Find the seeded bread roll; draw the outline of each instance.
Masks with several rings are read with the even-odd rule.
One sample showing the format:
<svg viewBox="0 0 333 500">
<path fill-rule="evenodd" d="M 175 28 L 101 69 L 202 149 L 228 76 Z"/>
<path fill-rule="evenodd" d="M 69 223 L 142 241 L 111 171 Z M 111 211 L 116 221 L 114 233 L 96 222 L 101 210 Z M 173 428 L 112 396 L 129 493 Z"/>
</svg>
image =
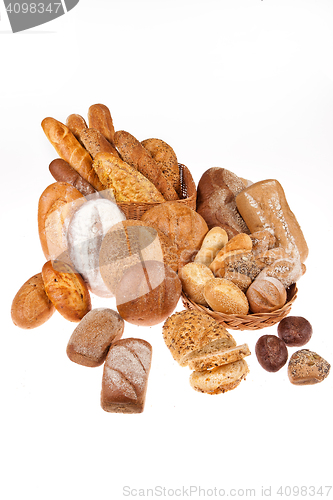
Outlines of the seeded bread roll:
<svg viewBox="0 0 333 500">
<path fill-rule="evenodd" d="M 84 366 L 93 367 L 100 366 L 105 360 L 108 351 L 112 343 L 121 338 L 124 330 L 124 321 L 116 311 L 106 308 L 96 308 L 87 313 L 80 322 L 73 332 L 67 345 L 67 355 L 71 361 Z"/>
<path fill-rule="evenodd" d="M 330 364 L 318 354 L 305 348 L 294 353 L 291 357 L 288 366 L 288 376 L 291 383 L 295 385 L 311 385 L 322 382 L 329 374 L 330 370 Z"/>
<path fill-rule="evenodd" d="M 215 275 L 223 264 L 226 257 L 230 255 L 235 255 L 235 253 L 239 254 L 245 251 L 252 251 L 252 241 L 249 235 L 243 233 L 239 233 L 229 240 L 218 252 L 211 264 L 209 266 Z"/>
<path fill-rule="evenodd" d="M 217 394 L 224 393 L 237 387 L 240 383 L 246 377 L 249 372 L 248 366 L 245 360 L 242 359 L 235 362 L 213 368 L 212 370 L 198 371 L 191 372 L 190 380 L 190 384 L 196 391 L 213 395 Z"/>
<path fill-rule="evenodd" d="M 208 267 L 200 263 L 192 262 L 187 264 L 180 269 L 178 274 L 181 281 L 183 290 L 188 297 L 195 302 L 199 304 L 207 306 L 208 305 L 204 297 L 204 293 L 203 292 L 206 282 L 214 277 L 213 273 Z"/>
<path fill-rule="evenodd" d="M 246 296 L 235 284 L 228 280 L 223 278 L 215 278 L 208 281 L 204 288 L 204 297 L 211 308 L 216 311 L 226 314 L 235 314 L 246 315 L 249 311 L 249 304 Z"/>
<path fill-rule="evenodd" d="M 243 344 L 238 346 L 227 349 L 223 348 L 215 349 L 210 353 L 204 352 L 199 353 L 195 355 L 192 354 L 191 358 L 188 363 L 189 368 L 196 371 L 200 371 L 212 369 L 216 367 L 216 366 L 220 366 L 235 362 L 251 354 L 250 350 L 247 344 Z"/>
<path fill-rule="evenodd" d="M 197 189 L 197 211 L 205 220 L 209 228 L 218 226 L 224 229 L 227 233 L 230 239 L 238 233 L 250 233 L 247 227 L 237 208 L 235 198 L 246 186 L 241 179 L 227 169 L 215 167 L 208 170 L 203 174 L 199 181 Z"/>
<path fill-rule="evenodd" d="M 143 412 L 145 403 L 147 387 L 152 355 L 152 348 L 150 344 L 142 339 L 127 338 L 118 340 L 111 345 L 104 365 L 101 395 L 101 406 L 104 411 L 118 413 L 125 413 L 130 414 Z"/>
<path fill-rule="evenodd" d="M 114 154 L 117 157 L 119 157 L 117 151 L 114 147 L 98 130 L 91 128 L 86 128 L 80 131 L 79 136 L 80 141 L 84 146 L 93 158 L 95 158 L 97 154 L 102 152 Z"/>
<path fill-rule="evenodd" d="M 228 236 L 225 230 L 219 227 L 214 227 L 208 231 L 204 239 L 200 249 L 194 258 L 194 262 L 201 263 L 207 266 L 210 266 L 217 254 L 228 242 Z"/>
<path fill-rule="evenodd" d="M 172 314 L 166 321 L 163 326 L 163 338 L 173 357 L 181 366 L 186 366 L 193 352 L 197 354 L 204 348 L 209 352 L 213 351 L 216 347 L 225 348 L 235 347 L 236 343 L 231 334 L 220 324 L 210 316 L 193 310 L 186 310 Z"/>
</svg>

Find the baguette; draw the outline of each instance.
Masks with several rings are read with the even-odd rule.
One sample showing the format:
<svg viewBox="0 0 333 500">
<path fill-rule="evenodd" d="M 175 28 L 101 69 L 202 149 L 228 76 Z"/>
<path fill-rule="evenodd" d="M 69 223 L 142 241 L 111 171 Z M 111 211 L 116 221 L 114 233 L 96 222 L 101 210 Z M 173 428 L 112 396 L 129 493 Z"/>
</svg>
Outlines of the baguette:
<svg viewBox="0 0 333 500">
<path fill-rule="evenodd" d="M 60 158 L 54 160 L 50 163 L 49 168 L 50 172 L 56 181 L 61 182 L 66 182 L 70 184 L 85 196 L 91 195 L 97 192 L 91 184 L 90 184 L 74 169 L 64 160 Z"/>
<path fill-rule="evenodd" d="M 42 127 L 47 137 L 56 150 L 60 157 L 67 162 L 88 182 L 97 190 L 103 190 L 104 188 L 92 166 L 93 161 L 90 155 L 75 137 L 68 127 L 55 119 L 47 116 L 42 122 Z"/>
<path fill-rule="evenodd" d="M 113 146 L 98 130 L 91 128 L 85 128 L 80 131 L 79 137 L 80 141 L 94 159 L 99 152 L 104 152 L 113 154 L 117 157 L 119 157 L 117 151 Z"/>
<path fill-rule="evenodd" d="M 69 115 L 66 121 L 66 125 L 77 139 L 79 140 L 79 135 L 82 130 L 86 128 L 87 128 L 87 126 L 86 122 L 82 116 L 78 114 L 73 114 Z"/>
<path fill-rule="evenodd" d="M 167 201 L 179 200 L 178 195 L 172 185 L 171 182 L 166 179 L 161 169 L 152 157 L 151 155 L 135 137 L 125 131 L 117 131 L 114 136 L 115 145 L 122 159 L 137 170 L 153 183 Z"/>
<path fill-rule="evenodd" d="M 98 131 L 114 146 L 114 135 L 115 131 L 114 129 L 113 122 L 110 111 L 106 105 L 100 104 L 95 104 L 90 106 L 88 112 L 88 117 L 89 127 L 94 129 Z"/>
</svg>

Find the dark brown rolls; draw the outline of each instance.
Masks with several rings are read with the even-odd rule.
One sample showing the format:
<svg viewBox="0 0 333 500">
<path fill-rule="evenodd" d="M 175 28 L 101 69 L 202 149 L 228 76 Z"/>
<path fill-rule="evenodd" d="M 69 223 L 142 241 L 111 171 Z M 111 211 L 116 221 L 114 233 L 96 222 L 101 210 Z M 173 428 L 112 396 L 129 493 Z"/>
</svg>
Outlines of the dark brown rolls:
<svg viewBox="0 0 333 500">
<path fill-rule="evenodd" d="M 288 357 L 288 353 L 287 348 L 285 344 L 281 339 L 276 336 L 272 335 L 264 335 L 258 339 L 255 348 L 255 352 L 259 363 L 266 371 L 271 372 L 276 372 L 282 368 L 286 364 Z"/>
<path fill-rule="evenodd" d="M 278 336 L 284 341 L 286 345 L 291 347 L 295 346 L 299 347 L 305 345 L 310 339 L 312 335 L 312 327 L 309 321 L 302 317 L 296 316 L 289 316 L 283 319 L 282 319 L 277 328 Z"/>
<path fill-rule="evenodd" d="M 116 290 L 116 301 L 118 312 L 124 320 L 135 325 L 152 326 L 162 322 L 172 313 L 176 306 L 180 297 L 182 289 L 181 283 L 177 273 L 163 263 L 156 261 L 142 261 L 127 269 L 121 279 Z"/>
</svg>

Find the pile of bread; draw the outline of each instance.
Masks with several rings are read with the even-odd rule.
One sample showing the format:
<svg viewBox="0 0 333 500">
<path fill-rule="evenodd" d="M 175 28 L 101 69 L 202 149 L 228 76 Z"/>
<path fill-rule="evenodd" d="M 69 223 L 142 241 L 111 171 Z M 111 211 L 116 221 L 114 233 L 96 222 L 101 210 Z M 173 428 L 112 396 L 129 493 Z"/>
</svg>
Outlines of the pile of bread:
<svg viewBox="0 0 333 500">
<path fill-rule="evenodd" d="M 237 387 L 249 370 L 244 358 L 250 354 L 247 344 L 238 347 L 232 336 L 210 316 L 194 310 L 172 314 L 183 292 L 196 303 L 226 314 L 243 314 L 272 311 L 283 306 L 286 300 L 286 289 L 304 273 L 308 250 L 300 227 L 286 200 L 282 187 L 275 179 L 252 184 L 223 168 L 208 169 L 202 176 L 198 185 L 197 211 L 180 202 L 182 195 L 179 165 L 173 149 L 161 139 L 148 139 L 141 142 L 124 130 L 115 132 L 110 111 L 105 105 L 97 104 L 88 109 L 88 125 L 81 115 L 71 114 L 64 125 L 53 118 L 45 118 L 42 123 L 43 130 L 60 157 L 50 163 L 49 169 L 55 180 L 41 194 L 38 205 L 38 227 L 40 240 L 46 261 L 40 272 L 23 284 L 12 302 L 12 321 L 21 328 L 34 328 L 48 320 L 56 310 L 67 320 L 80 323 L 67 345 L 67 354 L 72 361 L 89 366 L 104 364 L 101 405 L 106 411 L 139 412 L 143 410 L 151 357 L 151 345 L 140 339 L 122 339 L 125 322 L 146 326 L 162 323 L 164 339 L 174 358 L 182 365 L 192 368 L 191 384 L 197 391 L 215 394 Z M 121 203 L 145 203 L 148 208 L 139 220 L 127 219 L 121 208 Z M 117 312 L 109 309 L 92 309 L 91 294 L 101 297 L 115 297 Z"/>
</svg>

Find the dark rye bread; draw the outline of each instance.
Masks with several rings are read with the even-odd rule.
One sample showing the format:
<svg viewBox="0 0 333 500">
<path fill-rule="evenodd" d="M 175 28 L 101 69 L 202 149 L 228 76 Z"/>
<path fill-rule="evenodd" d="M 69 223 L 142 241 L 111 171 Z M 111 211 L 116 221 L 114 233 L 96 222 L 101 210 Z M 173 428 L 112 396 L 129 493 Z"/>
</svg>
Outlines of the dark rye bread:
<svg viewBox="0 0 333 500">
<path fill-rule="evenodd" d="M 102 409 L 108 412 L 123 413 L 141 413 L 144 409 L 148 379 L 151 364 L 152 352 L 152 348 L 150 344 L 142 339 L 126 338 L 114 342 L 111 346 L 105 361 L 102 380 L 101 401 Z"/>
<path fill-rule="evenodd" d="M 173 357 L 181 366 L 187 366 L 189 360 L 193 352 L 199 353 L 201 349 L 206 347 L 207 351 L 215 349 L 214 342 L 221 348 L 228 348 L 236 346 L 236 342 L 226 329 L 211 317 L 193 310 L 184 310 L 186 311 L 177 312 L 170 316 L 165 322 L 163 326 L 163 338 Z"/>
<path fill-rule="evenodd" d="M 249 229 L 237 209 L 235 198 L 246 186 L 244 181 L 228 170 L 223 168 L 215 167 L 209 169 L 204 173 L 199 181 L 197 191 L 197 211 L 205 220 L 209 229 L 218 226 L 226 231 L 230 239 L 238 233 L 245 233 L 249 234 Z"/>
</svg>

